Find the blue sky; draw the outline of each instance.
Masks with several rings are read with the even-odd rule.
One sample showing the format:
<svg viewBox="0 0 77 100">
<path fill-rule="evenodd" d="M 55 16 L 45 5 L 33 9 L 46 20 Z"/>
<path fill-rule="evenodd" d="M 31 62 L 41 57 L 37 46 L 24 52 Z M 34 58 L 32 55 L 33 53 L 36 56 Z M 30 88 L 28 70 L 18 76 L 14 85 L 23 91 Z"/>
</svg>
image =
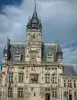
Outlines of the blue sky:
<svg viewBox="0 0 77 100">
<path fill-rule="evenodd" d="M 22 0 L 0 0 L 0 5 L 4 6 L 5 5 L 13 5 L 18 3 L 19 4 L 23 3 L 22 2 Z"/>
<path fill-rule="evenodd" d="M 42 41 L 44 42 L 51 43 L 57 41 L 55 40 L 59 40 L 61 45 L 63 49 L 64 57 L 64 61 L 63 59 L 64 64 L 73 64 L 71 65 L 77 66 L 77 0 L 37 0 L 37 10 L 39 18 L 41 18 L 41 19 L 43 26 Z M 0 9 L 2 6 L 2 9 L 0 11 L 0 59 L 2 59 L 2 51 L 4 47 L 7 37 L 8 36 L 9 36 L 11 40 L 18 41 L 25 41 L 26 37 L 26 26 L 29 18 L 32 16 L 34 8 L 34 0 L 0 0 Z M 77 69 L 76 67 L 74 68 Z"/>
</svg>

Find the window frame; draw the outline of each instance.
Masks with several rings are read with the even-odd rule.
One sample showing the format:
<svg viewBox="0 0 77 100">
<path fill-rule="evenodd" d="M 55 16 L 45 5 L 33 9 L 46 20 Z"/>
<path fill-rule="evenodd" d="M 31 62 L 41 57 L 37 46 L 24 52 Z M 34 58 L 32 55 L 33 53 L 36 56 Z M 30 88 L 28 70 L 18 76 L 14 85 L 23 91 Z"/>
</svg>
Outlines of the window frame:
<svg viewBox="0 0 77 100">
<path fill-rule="evenodd" d="M 50 83 L 50 75 L 51 74 L 47 73 L 45 75 L 45 83 Z"/>
<path fill-rule="evenodd" d="M 57 88 L 53 88 L 52 91 L 52 98 L 57 98 L 58 94 L 57 93 Z"/>
<path fill-rule="evenodd" d="M 30 74 L 30 83 L 38 83 L 38 81 L 39 75 L 37 74 Z"/>
<path fill-rule="evenodd" d="M 23 87 L 18 87 L 18 96 L 19 98 L 24 96 L 23 93 Z"/>
<path fill-rule="evenodd" d="M 8 97 L 13 97 L 13 88 L 12 87 L 8 87 Z"/>
<path fill-rule="evenodd" d="M 24 73 L 23 72 L 19 72 L 18 75 L 18 79 L 20 80 L 18 80 L 21 84 L 24 80 Z"/>
<path fill-rule="evenodd" d="M 52 74 L 52 83 L 57 83 L 57 75 L 56 74 Z"/>
<path fill-rule="evenodd" d="M 13 72 L 9 72 L 9 81 L 8 79 L 9 83 L 13 83 Z"/>
</svg>

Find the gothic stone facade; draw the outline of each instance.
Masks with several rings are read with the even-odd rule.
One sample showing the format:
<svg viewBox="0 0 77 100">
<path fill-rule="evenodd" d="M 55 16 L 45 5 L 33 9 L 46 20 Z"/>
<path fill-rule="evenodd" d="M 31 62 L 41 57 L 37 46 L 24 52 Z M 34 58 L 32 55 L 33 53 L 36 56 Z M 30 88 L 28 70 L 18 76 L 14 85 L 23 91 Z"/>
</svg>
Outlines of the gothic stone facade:
<svg viewBox="0 0 77 100">
<path fill-rule="evenodd" d="M 21 42 L 11 42 L 10 39 L 7 39 L 6 45 L 4 49 L 3 62 L 2 69 L 2 73 L 6 71 L 8 71 L 8 74 L 6 75 L 2 75 L 2 81 L 1 96 L 1 100 L 41 100 L 75 100 L 75 99 L 77 95 L 77 76 L 72 66 L 67 66 L 62 64 L 62 54 L 63 56 L 62 50 L 58 41 L 54 43 L 46 44 L 45 45 L 42 41 L 42 25 L 40 20 L 38 17 L 36 9 L 36 4 L 35 7 L 34 12 L 32 17 L 29 21 L 27 25 L 26 40 L 27 41 L 23 43 Z"/>
</svg>

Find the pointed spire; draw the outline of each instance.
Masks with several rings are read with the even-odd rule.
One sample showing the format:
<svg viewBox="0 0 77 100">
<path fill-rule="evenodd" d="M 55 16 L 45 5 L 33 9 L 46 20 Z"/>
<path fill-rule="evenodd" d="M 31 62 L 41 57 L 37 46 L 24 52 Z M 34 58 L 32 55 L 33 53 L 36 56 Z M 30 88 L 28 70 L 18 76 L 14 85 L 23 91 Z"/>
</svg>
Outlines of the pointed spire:
<svg viewBox="0 0 77 100">
<path fill-rule="evenodd" d="M 34 12 L 32 18 L 34 18 L 38 19 L 36 8 L 36 0 L 34 0 L 35 4 Z"/>
<path fill-rule="evenodd" d="M 31 18 L 30 18 L 28 22 L 27 29 L 35 28 L 42 27 L 42 25 L 40 19 L 38 17 L 36 9 L 36 0 L 34 0 L 34 5 L 35 5 L 33 14 Z"/>
<path fill-rule="evenodd" d="M 36 8 L 36 0 L 34 0 L 35 6 Z"/>
</svg>

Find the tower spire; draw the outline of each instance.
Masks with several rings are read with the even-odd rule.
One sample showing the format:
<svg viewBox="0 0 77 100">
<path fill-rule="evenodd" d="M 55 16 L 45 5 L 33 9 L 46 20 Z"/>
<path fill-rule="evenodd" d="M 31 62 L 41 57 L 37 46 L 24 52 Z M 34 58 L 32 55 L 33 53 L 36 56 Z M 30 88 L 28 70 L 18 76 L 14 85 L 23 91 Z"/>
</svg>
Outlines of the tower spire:
<svg viewBox="0 0 77 100">
<path fill-rule="evenodd" d="M 36 4 L 36 0 L 34 0 L 35 6 Z"/>
<path fill-rule="evenodd" d="M 37 18 L 36 19 L 38 18 L 36 8 L 36 0 L 34 0 L 35 5 L 34 9 L 33 18 Z"/>
<path fill-rule="evenodd" d="M 35 28 L 42 27 L 42 25 L 40 19 L 39 20 L 37 12 L 36 7 L 37 9 L 36 4 L 36 0 L 34 0 L 34 11 L 32 16 L 29 20 L 28 23 L 27 28 L 32 28 L 30 27 Z"/>
<path fill-rule="evenodd" d="M 36 8 L 36 0 L 34 0 L 35 6 L 35 10 Z"/>
</svg>

